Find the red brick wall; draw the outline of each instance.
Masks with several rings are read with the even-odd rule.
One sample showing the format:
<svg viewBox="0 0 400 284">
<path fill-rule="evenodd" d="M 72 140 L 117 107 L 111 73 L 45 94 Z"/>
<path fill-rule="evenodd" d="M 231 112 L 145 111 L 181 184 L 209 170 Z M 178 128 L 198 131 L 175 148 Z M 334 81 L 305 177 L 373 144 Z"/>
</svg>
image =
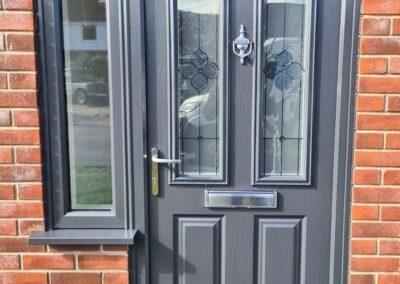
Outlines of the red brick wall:
<svg viewBox="0 0 400 284">
<path fill-rule="evenodd" d="M 0 0 L 0 283 L 60 283 L 111 283 L 115 284 L 128 282 L 127 248 L 123 246 L 52 246 L 28 245 L 28 236 L 32 230 L 43 230 L 43 216 L 42 187 L 38 103 L 34 39 L 34 19 L 33 12 L 34 0 Z"/>
<path fill-rule="evenodd" d="M 363 0 L 362 10 L 360 47 L 358 89 L 356 108 L 355 143 L 353 182 L 350 263 L 350 284 L 389 284 L 400 283 L 400 121 L 400 0 Z"/>
</svg>

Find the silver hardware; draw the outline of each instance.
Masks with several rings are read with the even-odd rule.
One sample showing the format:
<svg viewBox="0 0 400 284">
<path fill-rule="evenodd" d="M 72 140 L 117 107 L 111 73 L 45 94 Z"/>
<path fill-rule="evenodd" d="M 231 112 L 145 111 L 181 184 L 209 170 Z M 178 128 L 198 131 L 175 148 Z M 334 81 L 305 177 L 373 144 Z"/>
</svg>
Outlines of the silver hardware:
<svg viewBox="0 0 400 284">
<path fill-rule="evenodd" d="M 172 164 L 181 163 L 181 160 L 175 159 L 162 159 L 158 158 L 158 149 L 154 148 L 152 150 L 151 148 L 152 164 L 152 168 L 151 172 L 152 176 L 152 182 L 151 191 L 153 196 L 158 196 L 159 194 L 159 181 L 158 168 L 158 164 L 162 163 L 163 164 Z"/>
<path fill-rule="evenodd" d="M 205 207 L 212 208 L 277 208 L 277 191 L 217 191 L 205 190 Z"/>
<path fill-rule="evenodd" d="M 153 147 L 151 151 L 152 157 L 152 162 L 157 163 L 168 164 L 172 164 L 181 163 L 181 160 L 177 159 L 162 159 L 158 158 L 158 149 L 154 148 Z"/>
<path fill-rule="evenodd" d="M 251 54 L 253 48 L 253 44 L 251 40 L 245 37 L 245 29 L 243 24 L 241 24 L 240 27 L 240 35 L 233 42 L 233 51 L 236 55 L 240 57 L 240 61 L 243 65 L 245 61 L 245 58 Z"/>
</svg>

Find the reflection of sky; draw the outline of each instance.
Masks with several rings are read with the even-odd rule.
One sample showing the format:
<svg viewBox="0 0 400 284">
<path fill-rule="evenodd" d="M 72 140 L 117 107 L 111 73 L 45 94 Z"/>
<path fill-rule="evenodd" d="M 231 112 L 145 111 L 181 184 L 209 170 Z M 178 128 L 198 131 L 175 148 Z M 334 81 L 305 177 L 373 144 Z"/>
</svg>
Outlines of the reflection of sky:
<svg viewBox="0 0 400 284">
<path fill-rule="evenodd" d="M 178 10 L 196 13 L 205 14 L 219 14 L 220 8 L 220 2 L 222 1 L 214 0 L 178 0 Z"/>
</svg>

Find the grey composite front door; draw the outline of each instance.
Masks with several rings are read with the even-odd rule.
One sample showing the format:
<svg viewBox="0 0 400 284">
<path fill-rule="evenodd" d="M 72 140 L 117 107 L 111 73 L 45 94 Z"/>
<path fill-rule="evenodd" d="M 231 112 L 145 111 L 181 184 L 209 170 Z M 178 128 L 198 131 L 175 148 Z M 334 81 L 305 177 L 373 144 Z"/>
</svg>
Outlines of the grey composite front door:
<svg viewBox="0 0 400 284">
<path fill-rule="evenodd" d="M 331 266 L 332 200 L 334 173 L 335 130 L 340 16 L 340 1 L 323 0 L 145 0 L 146 26 L 147 122 L 149 154 L 162 159 L 173 159 L 168 163 L 150 163 L 149 211 L 150 284 L 186 283 L 220 283 L 233 284 L 256 283 L 281 284 L 297 283 L 328 284 Z"/>
</svg>

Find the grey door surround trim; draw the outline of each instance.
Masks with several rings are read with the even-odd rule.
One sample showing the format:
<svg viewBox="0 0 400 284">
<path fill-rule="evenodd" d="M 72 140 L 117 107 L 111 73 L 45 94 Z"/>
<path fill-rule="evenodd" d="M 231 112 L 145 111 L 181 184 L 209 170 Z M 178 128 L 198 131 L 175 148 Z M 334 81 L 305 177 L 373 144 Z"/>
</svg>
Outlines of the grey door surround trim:
<svg viewBox="0 0 400 284">
<path fill-rule="evenodd" d="M 357 63 L 360 12 L 361 6 L 361 0 L 349 1 L 341 0 L 341 15 L 339 57 L 336 115 L 335 144 L 334 161 L 332 218 L 331 253 L 330 284 L 341 283 L 347 283 L 348 269 L 349 235 L 349 230 L 351 191 L 352 161 L 354 112 L 354 100 L 356 89 Z"/>
</svg>

